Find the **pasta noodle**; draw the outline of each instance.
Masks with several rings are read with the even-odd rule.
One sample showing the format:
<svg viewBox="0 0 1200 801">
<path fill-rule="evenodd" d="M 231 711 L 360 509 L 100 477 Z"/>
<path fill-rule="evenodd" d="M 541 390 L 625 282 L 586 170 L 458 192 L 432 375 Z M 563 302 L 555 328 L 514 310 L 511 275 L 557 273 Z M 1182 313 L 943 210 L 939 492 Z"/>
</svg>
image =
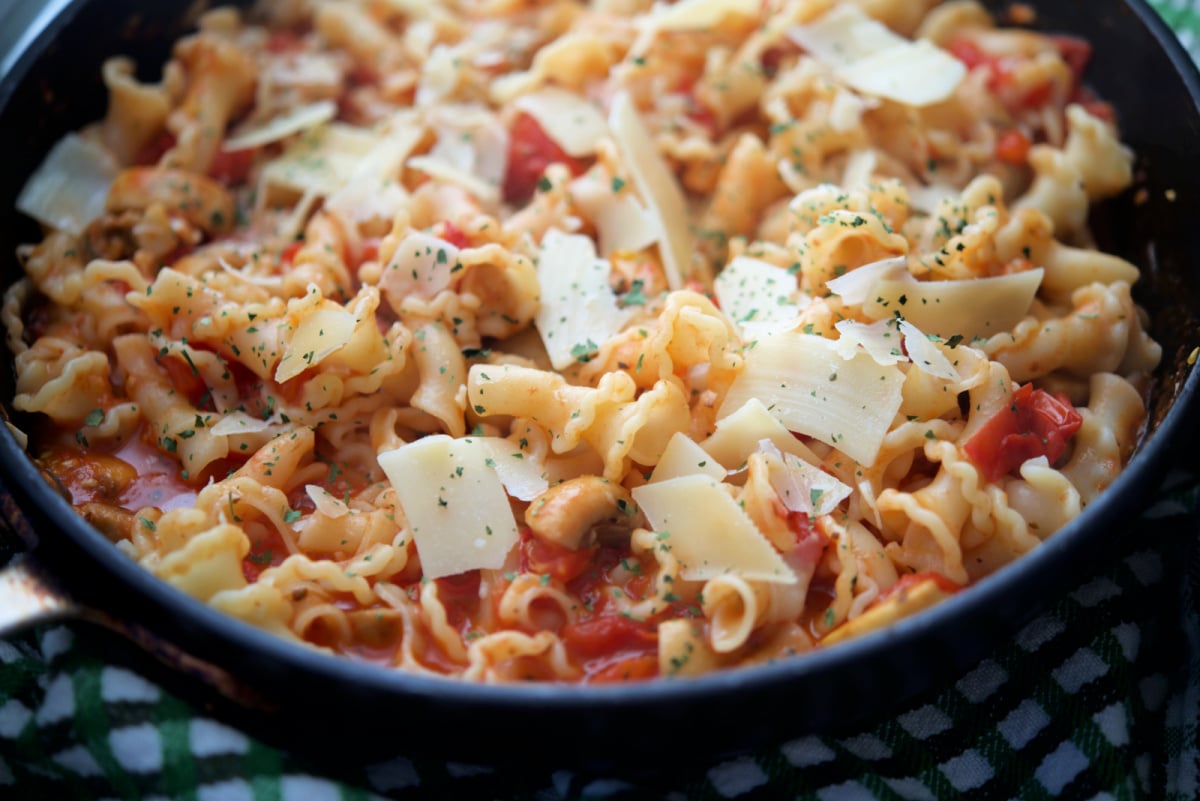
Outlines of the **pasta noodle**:
<svg viewBox="0 0 1200 801">
<path fill-rule="evenodd" d="M 43 224 L 44 238 L 19 250 L 26 277 L 9 288 L 1 310 L 31 454 L 118 549 L 182 591 L 277 635 L 391 668 L 476 681 L 606 682 L 689 676 L 789 657 L 891 624 L 1020 559 L 1096 500 L 1131 457 L 1146 415 L 1144 389 L 1162 354 L 1135 299 L 1139 266 L 1098 250 L 1087 222 L 1090 206 L 1131 186 L 1132 160 L 1109 109 L 1081 84 L 1083 41 L 998 26 L 977 3 L 885 0 L 619 0 L 382 2 L 378 0 L 265 0 L 252 10 L 216 9 L 176 46 L 157 83 L 139 81 L 135 64 L 117 54 L 103 66 L 107 115 L 58 144 L 28 183 L 20 207 Z"/>
</svg>

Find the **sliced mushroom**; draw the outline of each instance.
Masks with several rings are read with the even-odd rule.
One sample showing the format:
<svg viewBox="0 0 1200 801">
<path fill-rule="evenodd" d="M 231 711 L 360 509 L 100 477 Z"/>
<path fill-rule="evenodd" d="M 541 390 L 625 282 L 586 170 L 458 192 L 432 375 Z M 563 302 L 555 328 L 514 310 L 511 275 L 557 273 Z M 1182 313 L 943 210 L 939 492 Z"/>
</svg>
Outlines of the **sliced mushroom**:
<svg viewBox="0 0 1200 801">
<path fill-rule="evenodd" d="M 571 550 L 587 547 L 598 541 L 605 542 L 627 537 L 634 528 L 644 525 L 644 519 L 629 493 L 624 487 L 599 476 L 589 475 L 571 479 L 550 487 L 532 502 L 525 513 L 525 521 L 535 536 L 544 541 L 554 543 Z"/>
</svg>

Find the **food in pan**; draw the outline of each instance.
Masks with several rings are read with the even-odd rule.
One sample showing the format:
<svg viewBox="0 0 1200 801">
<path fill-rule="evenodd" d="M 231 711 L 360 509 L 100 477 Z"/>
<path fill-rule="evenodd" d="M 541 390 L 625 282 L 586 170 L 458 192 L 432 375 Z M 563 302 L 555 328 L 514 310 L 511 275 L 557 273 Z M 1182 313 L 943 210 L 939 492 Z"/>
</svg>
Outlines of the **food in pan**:
<svg viewBox="0 0 1200 801">
<path fill-rule="evenodd" d="M 108 114 L 56 143 L 18 201 L 45 233 L 18 253 L 26 275 L 6 293 L 3 312 L 30 452 L 80 513 L 149 571 L 204 602 L 279 635 L 394 668 L 479 681 L 604 682 L 686 676 L 798 655 L 892 623 L 1019 559 L 1095 500 L 1129 460 L 1145 416 L 1143 389 L 1161 354 L 1131 293 L 1139 267 L 1095 249 L 1088 208 L 1131 185 L 1132 155 L 1119 141 L 1114 113 L 1081 83 L 1090 48 L 1081 40 L 999 26 L 974 2 L 771 0 L 409 2 L 405 0 L 284 0 L 208 13 L 152 83 L 120 56 L 104 64 Z"/>
</svg>

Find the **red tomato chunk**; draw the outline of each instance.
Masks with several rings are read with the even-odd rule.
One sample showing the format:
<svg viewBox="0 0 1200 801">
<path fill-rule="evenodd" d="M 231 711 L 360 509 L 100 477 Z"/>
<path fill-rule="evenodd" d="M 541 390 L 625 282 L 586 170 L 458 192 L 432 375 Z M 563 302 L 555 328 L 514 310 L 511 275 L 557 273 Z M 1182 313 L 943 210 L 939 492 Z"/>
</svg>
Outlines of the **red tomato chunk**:
<svg viewBox="0 0 1200 801">
<path fill-rule="evenodd" d="M 994 481 L 1008 474 L 1015 474 L 1020 465 L 1028 459 L 1045 456 L 1052 465 L 1063 455 L 1070 439 L 1082 425 L 1082 418 L 1065 397 L 1056 396 L 1027 384 L 1014 391 L 1010 404 L 992 417 L 963 444 L 963 451 L 974 465 L 979 468 L 987 480 Z"/>
</svg>

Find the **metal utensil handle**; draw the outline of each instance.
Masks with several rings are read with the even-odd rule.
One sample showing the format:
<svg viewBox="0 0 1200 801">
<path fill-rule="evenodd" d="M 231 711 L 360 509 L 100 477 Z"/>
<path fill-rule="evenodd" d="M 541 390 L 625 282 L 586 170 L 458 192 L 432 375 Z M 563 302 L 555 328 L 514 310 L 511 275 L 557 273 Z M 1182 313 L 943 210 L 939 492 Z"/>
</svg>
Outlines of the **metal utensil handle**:
<svg viewBox="0 0 1200 801">
<path fill-rule="evenodd" d="M 19 554 L 0 570 L 0 637 L 6 636 L 17 629 L 66 617 L 79 617 L 80 608 L 57 584 L 35 559 L 28 554 Z"/>
</svg>

